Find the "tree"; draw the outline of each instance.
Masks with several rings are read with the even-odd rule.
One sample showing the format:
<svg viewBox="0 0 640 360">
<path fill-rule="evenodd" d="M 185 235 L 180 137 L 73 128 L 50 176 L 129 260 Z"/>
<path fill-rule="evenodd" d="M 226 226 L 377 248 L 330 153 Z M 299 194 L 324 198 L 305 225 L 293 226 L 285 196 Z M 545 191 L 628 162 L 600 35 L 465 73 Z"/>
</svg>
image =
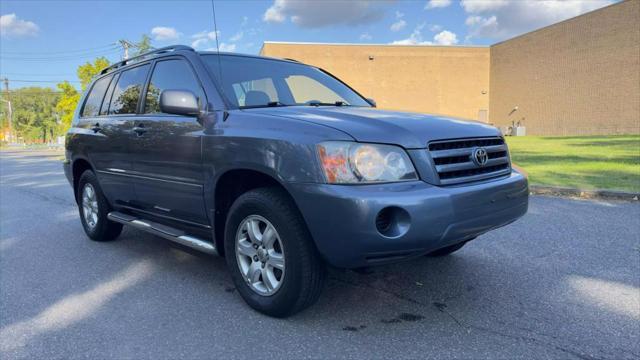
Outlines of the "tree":
<svg viewBox="0 0 640 360">
<path fill-rule="evenodd" d="M 100 57 L 95 59 L 93 63 L 87 62 L 83 65 L 79 66 L 77 70 L 77 75 L 81 82 L 81 87 L 84 91 L 94 77 L 103 69 L 109 66 L 110 62 L 104 57 Z"/>
<path fill-rule="evenodd" d="M 151 39 L 147 34 L 143 34 L 140 41 L 135 43 L 136 50 L 133 55 L 135 56 L 140 55 L 149 51 L 154 48 L 151 45 Z"/>
<path fill-rule="evenodd" d="M 58 115 L 55 111 L 55 106 L 58 101 L 59 95 L 50 88 L 30 87 L 13 90 L 11 96 L 13 112 L 13 121 L 14 129 L 18 135 L 26 142 L 30 143 L 35 142 L 41 142 L 43 143 L 52 141 L 59 133 Z"/>
<path fill-rule="evenodd" d="M 57 86 L 62 93 L 55 107 L 57 113 L 60 117 L 60 133 L 65 133 L 70 127 L 73 116 L 76 108 L 80 99 L 80 93 L 67 81 L 57 84 Z"/>
</svg>

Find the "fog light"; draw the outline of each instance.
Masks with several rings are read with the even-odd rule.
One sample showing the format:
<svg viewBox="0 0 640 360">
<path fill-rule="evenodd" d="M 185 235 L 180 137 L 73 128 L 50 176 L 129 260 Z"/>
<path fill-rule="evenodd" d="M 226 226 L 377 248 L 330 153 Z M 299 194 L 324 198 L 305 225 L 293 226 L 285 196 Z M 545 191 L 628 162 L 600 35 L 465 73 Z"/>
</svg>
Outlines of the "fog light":
<svg viewBox="0 0 640 360">
<path fill-rule="evenodd" d="M 410 217 L 407 211 L 399 207 L 391 206 L 383 209 L 376 215 L 375 223 L 377 231 L 383 236 L 391 238 L 396 238 L 406 234 L 410 226 Z"/>
</svg>

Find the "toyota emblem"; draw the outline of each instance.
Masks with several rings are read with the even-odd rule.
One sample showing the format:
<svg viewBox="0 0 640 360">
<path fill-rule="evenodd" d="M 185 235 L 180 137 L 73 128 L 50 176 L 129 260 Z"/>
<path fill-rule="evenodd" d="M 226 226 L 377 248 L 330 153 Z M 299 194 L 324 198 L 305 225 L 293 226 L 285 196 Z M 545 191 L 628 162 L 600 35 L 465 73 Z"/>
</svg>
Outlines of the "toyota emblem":
<svg viewBox="0 0 640 360">
<path fill-rule="evenodd" d="M 475 164 L 482 167 L 483 166 L 488 162 L 488 154 L 485 148 L 475 148 L 472 154 L 472 158 Z"/>
</svg>

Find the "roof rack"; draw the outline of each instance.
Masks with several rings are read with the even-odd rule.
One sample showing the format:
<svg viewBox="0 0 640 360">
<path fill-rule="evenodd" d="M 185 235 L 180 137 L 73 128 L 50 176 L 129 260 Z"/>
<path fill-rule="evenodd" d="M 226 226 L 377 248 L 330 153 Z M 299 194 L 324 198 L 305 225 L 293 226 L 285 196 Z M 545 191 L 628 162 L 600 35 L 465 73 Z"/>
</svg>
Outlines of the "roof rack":
<svg viewBox="0 0 640 360">
<path fill-rule="evenodd" d="M 100 71 L 100 75 L 106 74 L 111 71 L 126 65 L 143 60 L 151 55 L 156 55 L 174 51 L 186 50 L 189 51 L 195 51 L 193 48 L 185 45 L 176 45 L 155 49 L 153 50 L 134 57 L 117 62 Z"/>
</svg>

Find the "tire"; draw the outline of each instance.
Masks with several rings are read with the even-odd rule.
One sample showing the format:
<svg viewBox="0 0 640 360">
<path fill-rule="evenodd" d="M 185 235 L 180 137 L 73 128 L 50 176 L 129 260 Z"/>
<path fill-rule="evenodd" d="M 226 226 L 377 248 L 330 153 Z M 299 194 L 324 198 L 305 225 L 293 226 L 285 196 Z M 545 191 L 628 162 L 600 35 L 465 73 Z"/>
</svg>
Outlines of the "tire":
<svg viewBox="0 0 640 360">
<path fill-rule="evenodd" d="M 243 194 L 233 203 L 227 218 L 225 230 L 225 256 L 234 283 L 240 294 L 249 306 L 266 315 L 283 318 L 294 314 L 314 304 L 320 296 L 326 276 L 326 267 L 319 255 L 300 213 L 286 192 L 277 188 L 259 188 Z M 253 273 L 255 281 L 248 279 L 244 273 Z M 250 228 L 256 229 L 253 239 L 249 233 Z M 281 262 L 282 269 L 275 267 Z M 241 244 L 243 251 L 238 250 Z"/>
<path fill-rule="evenodd" d="M 448 246 L 437 250 L 427 254 L 426 256 L 431 257 L 441 257 L 449 255 L 457 251 L 463 247 L 466 243 L 466 241 L 460 243 Z"/>
<path fill-rule="evenodd" d="M 96 176 L 91 170 L 86 170 L 81 176 L 78 183 L 77 194 L 78 207 L 81 221 L 85 232 L 90 239 L 101 242 L 115 240 L 120 234 L 124 225 L 108 220 L 107 215 L 110 211 L 110 207 L 107 200 L 103 194 Z M 85 196 L 88 196 L 90 206 L 85 206 Z M 96 216 L 90 216 L 86 209 L 91 208 L 91 213 Z M 90 196 L 89 192 L 93 192 L 93 197 Z M 85 189 L 90 189 L 85 193 Z"/>
</svg>

